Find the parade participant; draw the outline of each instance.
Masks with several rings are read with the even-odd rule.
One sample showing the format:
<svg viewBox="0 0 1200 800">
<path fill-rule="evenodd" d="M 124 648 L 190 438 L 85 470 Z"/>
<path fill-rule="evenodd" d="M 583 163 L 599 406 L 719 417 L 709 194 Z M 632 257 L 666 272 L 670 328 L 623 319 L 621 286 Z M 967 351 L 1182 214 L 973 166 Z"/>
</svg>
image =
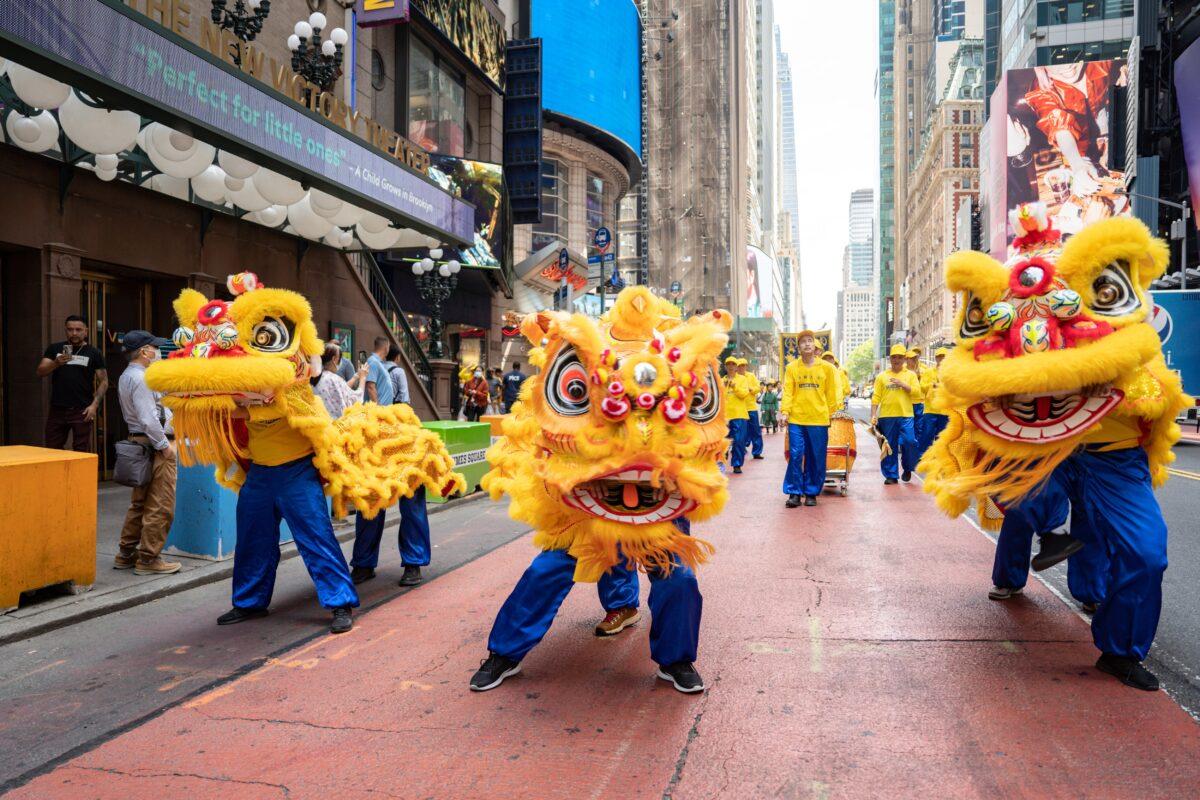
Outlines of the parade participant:
<svg viewBox="0 0 1200 800">
<path fill-rule="evenodd" d="M 749 441 L 749 415 L 747 406 L 750 390 L 749 382 L 740 373 L 740 358 L 730 355 L 725 360 L 726 376 L 723 383 L 724 401 L 728 423 L 728 433 L 730 446 L 728 460 L 734 474 L 741 474 Z"/>
<path fill-rule="evenodd" d="M 940 383 L 940 367 L 949 350 L 944 347 L 938 347 L 935 352 L 935 366 L 922 371 L 923 393 L 925 399 L 922 430 L 920 432 L 919 451 L 922 456 L 932 443 L 946 427 L 948 420 L 947 414 L 943 413 L 940 402 L 936 397 Z"/>
<path fill-rule="evenodd" d="M 908 482 L 917 464 L 913 408 L 914 400 L 921 397 L 918 377 L 905 367 L 908 351 L 904 345 L 896 344 L 889 351 L 890 367 L 875 378 L 871 404 L 871 423 L 884 435 L 891 450 L 890 454 L 881 459 L 881 471 L 886 485 L 896 484 L 898 478 Z M 903 470 L 902 474 L 898 469 L 898 460 Z"/>
<path fill-rule="evenodd" d="M 166 394 L 162 402 L 173 411 L 180 463 L 215 464 L 217 482 L 237 492 L 237 536 L 233 573 L 233 608 L 216 620 L 221 626 L 267 615 L 279 559 L 279 521 L 286 520 L 323 606 L 332 611 L 331 632 L 342 633 L 352 628 L 351 609 L 360 602 L 332 526 L 324 493 L 330 496 L 335 515 L 342 516 L 350 505 L 370 516 L 427 484 L 446 495 L 466 487 L 462 476 L 452 472 L 453 460 L 439 437 L 425 429 L 407 406 L 351 405 L 335 423 L 313 391 L 309 380 L 324 349 L 313 324 L 311 307 L 302 296 L 287 290 L 261 288 L 252 272 L 231 276 L 226 284 L 235 301 L 210 300 L 195 290 L 185 289 L 173 304 L 181 325 L 173 338 L 180 349 L 148 367 L 145 380 L 150 389 Z"/>
<path fill-rule="evenodd" d="M 920 350 L 914 347 L 910 347 L 906 355 L 906 368 L 918 377 L 919 398 L 915 392 L 913 398 L 913 425 L 915 444 L 914 463 L 919 462 L 920 457 L 923 453 L 921 446 L 924 434 L 924 426 L 925 396 L 924 391 L 928 381 L 920 361 Z"/>
<path fill-rule="evenodd" d="M 762 386 L 758 378 L 753 372 L 748 370 L 749 362 L 745 359 L 739 359 L 739 374 L 745 377 L 749 385 L 749 396 L 746 404 L 748 417 L 747 424 L 747 441 L 753 459 L 762 461 L 764 448 L 758 398 L 762 391 Z"/>
<path fill-rule="evenodd" d="M 761 399 L 762 423 L 763 427 L 773 434 L 777 432 L 779 423 L 778 416 L 780 401 L 779 384 L 772 382 L 766 386 Z"/>
<path fill-rule="evenodd" d="M 834 353 L 830 351 L 826 351 L 821 354 L 821 358 L 832 366 L 837 374 L 839 383 L 838 388 L 839 397 L 838 402 L 838 408 L 844 407 L 846 401 L 849 397 L 851 393 L 851 387 L 848 373 L 840 365 Z"/>
<path fill-rule="evenodd" d="M 513 415 L 504 421 L 503 434 L 486 454 L 492 469 L 482 481 L 494 498 L 509 494 L 511 516 L 535 528 L 534 544 L 541 549 L 498 614 L 488 640 L 489 654 L 469 683 L 473 691 L 487 691 L 521 670 L 522 659 L 546 634 L 561 603 L 576 582 L 595 582 L 616 564 L 645 569 L 650 581 L 650 651 L 660 677 L 684 693 L 703 692 L 704 683 L 695 669 L 702 602 L 693 568 L 707 560 L 712 546 L 689 535 L 686 517 L 703 521 L 720 512 L 729 494 L 718 464 L 726 445 L 723 400 L 716 359 L 724 347 L 732 316 L 721 310 L 681 322 L 678 309 L 640 285 L 622 290 L 611 310 L 598 323 L 581 314 L 545 312 L 527 316 L 520 329 L 532 344 L 531 361 L 542 369 L 525 383 Z"/>
<path fill-rule="evenodd" d="M 789 457 L 782 488 L 787 498 L 785 507 L 816 506 L 816 496 L 823 490 L 826 475 L 828 436 L 831 415 L 840 408 L 841 382 L 836 368 L 824 360 L 818 358 L 814 332 L 806 330 L 797 334 L 800 357 L 789 364 L 784 372 L 781 411 L 787 422 L 788 448 Z"/>
<path fill-rule="evenodd" d="M 925 486 L 944 511 L 956 516 L 972 505 L 1014 503 L 1051 478 L 1063 490 L 1074 512 L 1088 521 L 1051 545 L 1061 556 L 1074 537 L 1108 555 L 1107 592 L 1092 620 L 1093 641 L 1101 653 L 1097 668 L 1138 689 L 1157 690 L 1158 680 L 1142 663 L 1153 640 L 1161 610 L 1163 573 L 1167 564 L 1167 528 L 1152 489 L 1166 480 L 1172 445 L 1181 435 L 1174 418 L 1193 403 L 1163 359 L 1160 340 L 1147 320 L 1152 303 L 1146 289 L 1166 268 L 1170 252 L 1139 220 L 1124 216 L 1089 224 L 1063 244 L 1041 204 L 1027 204 L 1009 215 L 1018 234 L 1004 265 L 981 253 L 957 252 L 946 263 L 946 287 L 962 296 L 958 342 L 941 367 L 942 393 L 951 422 L 924 458 Z"/>
</svg>

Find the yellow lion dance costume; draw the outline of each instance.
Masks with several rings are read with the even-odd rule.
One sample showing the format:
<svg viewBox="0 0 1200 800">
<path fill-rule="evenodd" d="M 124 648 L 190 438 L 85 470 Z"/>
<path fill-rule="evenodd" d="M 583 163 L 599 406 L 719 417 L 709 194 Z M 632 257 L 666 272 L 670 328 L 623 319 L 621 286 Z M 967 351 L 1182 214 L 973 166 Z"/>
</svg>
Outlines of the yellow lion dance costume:
<svg viewBox="0 0 1200 800">
<path fill-rule="evenodd" d="M 424 428 L 409 406 L 356 404 L 334 422 L 309 384 L 313 361 L 324 349 L 316 331 L 309 302 L 290 290 L 262 288 L 253 273 L 243 273 L 229 278 L 228 287 L 236 297 L 232 302 L 209 299 L 195 290 L 185 289 L 173 304 L 180 326 L 174 337 L 179 350 L 146 370 L 147 386 L 164 394 L 163 404 L 173 411 L 181 464 L 214 464 L 218 482 L 236 492 L 244 483 L 248 461 L 246 425 L 232 417 L 239 401 L 248 407 L 251 421 L 280 419 L 311 441 L 316 466 L 336 514 L 342 517 L 351 507 L 369 518 L 423 486 L 446 497 L 465 488 L 465 479 L 453 470 L 453 460 L 438 436 Z"/>
<path fill-rule="evenodd" d="M 1012 213 L 1012 223 L 1023 234 L 1014 241 L 1014 253 L 1004 265 L 984 253 L 965 251 L 952 254 L 946 262 L 946 287 L 961 296 L 956 346 L 940 367 L 940 404 L 948 410 L 949 424 L 921 462 L 927 490 L 952 517 L 961 514 L 974 500 L 984 525 L 994 530 L 1002 517 L 995 506 L 1016 502 L 1044 482 L 1061 462 L 1093 438 L 1103 425 L 1112 444 L 1144 447 L 1155 487 L 1164 482 L 1180 432 L 1174 418 L 1193 401 L 1183 393 L 1179 378 L 1164 362 L 1158 335 L 1146 321 L 1153 304 L 1146 293 L 1150 283 L 1165 272 L 1168 248 L 1135 218 L 1116 218 L 1094 223 L 1063 243 L 1048 222 L 1042 205 L 1029 204 Z"/>
<path fill-rule="evenodd" d="M 675 307 L 641 287 L 630 287 L 620 293 L 612 310 L 598 323 L 580 314 L 547 312 L 525 317 L 520 330 L 534 346 L 530 361 L 542 371 L 524 383 L 516 410 L 504 421 L 503 436 L 486 454 L 493 468 L 482 482 L 493 498 L 510 495 L 510 515 L 535 527 L 535 544 L 543 550 L 565 550 L 576 559 L 575 581 L 592 582 L 623 559 L 646 569 L 670 570 L 675 560 L 691 567 L 703 563 L 711 552 L 710 544 L 681 533 L 671 521 L 681 517 L 700 521 L 719 513 L 727 500 L 726 481 L 717 464 L 728 447 L 717 358 L 726 344 L 732 317 L 724 310 L 682 321 Z"/>
</svg>

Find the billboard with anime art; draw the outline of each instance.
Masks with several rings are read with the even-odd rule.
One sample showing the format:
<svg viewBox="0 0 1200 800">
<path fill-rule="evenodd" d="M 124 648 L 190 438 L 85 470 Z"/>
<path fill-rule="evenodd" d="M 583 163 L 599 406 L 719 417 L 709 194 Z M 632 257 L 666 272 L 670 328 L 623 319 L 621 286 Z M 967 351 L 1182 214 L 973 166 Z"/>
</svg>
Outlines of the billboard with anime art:
<svg viewBox="0 0 1200 800">
<path fill-rule="evenodd" d="M 1012 236 L 1006 213 L 1021 203 L 1040 201 L 1046 205 L 1056 227 L 1068 237 L 1095 220 L 1129 213 L 1129 201 L 1123 190 L 1123 173 L 1115 168 L 1122 157 L 1111 148 L 1118 87 L 1126 86 L 1127 74 L 1124 60 L 1101 60 L 1006 71 L 991 99 L 991 158 L 993 202 L 989 203 L 990 252 L 1002 260 Z"/>
</svg>

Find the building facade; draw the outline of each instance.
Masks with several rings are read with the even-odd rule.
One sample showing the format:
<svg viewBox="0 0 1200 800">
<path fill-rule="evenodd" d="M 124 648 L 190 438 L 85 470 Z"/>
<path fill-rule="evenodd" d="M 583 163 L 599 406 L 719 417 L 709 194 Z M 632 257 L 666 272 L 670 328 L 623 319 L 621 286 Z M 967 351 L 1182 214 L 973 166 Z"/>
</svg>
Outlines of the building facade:
<svg viewBox="0 0 1200 800">
<path fill-rule="evenodd" d="M 852 353 L 865 342 L 874 341 L 877 333 L 876 313 L 877 309 L 876 297 L 874 287 L 850 286 L 838 291 L 839 329 L 835 352 L 839 360 L 844 364 Z"/>
<path fill-rule="evenodd" d="M 835 323 L 834 344 L 840 360 L 861 343 L 876 338 L 877 314 L 877 289 L 874 266 L 876 205 L 874 189 L 860 189 L 851 193 L 848 209 L 848 243 L 843 252 L 842 287 L 838 294 L 838 317 Z"/>
<path fill-rule="evenodd" d="M 878 72 L 876 82 L 876 94 L 879 120 L 878 137 L 878 184 L 879 190 L 875 228 L 878 233 L 875 247 L 873 285 L 876 292 L 876 350 L 879 355 L 892 329 L 892 317 L 895 271 L 896 156 L 895 55 L 896 27 L 896 0 L 881 0 L 878 6 Z"/>
<path fill-rule="evenodd" d="M 947 69 L 948 78 L 933 109 L 929 131 L 912 174 L 906 203 L 911 219 L 903 243 L 907 270 L 898 308 L 902 327 L 911 343 L 926 344 L 953 340 L 952 322 L 957 309 L 957 297 L 946 290 L 943 269 L 945 259 L 970 232 L 957 229 L 970 215 L 960 213 L 963 204 L 977 204 L 980 189 L 979 172 L 979 138 L 983 120 L 983 41 L 963 39 Z"/>
<path fill-rule="evenodd" d="M 782 50 L 779 26 L 775 26 L 775 42 L 777 57 L 777 77 L 780 105 L 780 171 L 779 180 L 782 211 L 788 214 L 790 240 L 794 247 L 799 241 L 799 209 L 795 131 L 793 82 L 788 54 Z"/>
</svg>

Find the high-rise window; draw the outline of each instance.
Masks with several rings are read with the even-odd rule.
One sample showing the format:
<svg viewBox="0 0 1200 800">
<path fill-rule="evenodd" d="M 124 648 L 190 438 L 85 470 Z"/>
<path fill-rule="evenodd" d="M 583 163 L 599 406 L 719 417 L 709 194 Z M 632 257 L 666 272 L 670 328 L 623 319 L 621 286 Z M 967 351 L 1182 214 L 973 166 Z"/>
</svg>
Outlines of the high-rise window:
<svg viewBox="0 0 1200 800">
<path fill-rule="evenodd" d="M 462 77 L 449 69 L 432 50 L 413 37 L 410 41 L 408 92 L 408 137 L 417 144 L 428 151 L 460 157 L 464 156 L 465 104 L 465 92 Z"/>
<path fill-rule="evenodd" d="M 566 246 L 567 241 L 568 211 L 568 185 L 566 165 L 554 159 L 546 158 L 542 163 L 541 193 L 542 197 L 542 222 L 535 225 L 533 229 L 532 245 L 535 252 L 550 244 L 556 243 L 560 246 Z"/>
<path fill-rule="evenodd" d="M 590 171 L 587 175 L 586 194 L 586 218 L 589 244 L 593 239 L 594 233 L 600 226 L 607 226 L 611 228 L 606 212 L 606 185 L 604 180 Z"/>
</svg>

